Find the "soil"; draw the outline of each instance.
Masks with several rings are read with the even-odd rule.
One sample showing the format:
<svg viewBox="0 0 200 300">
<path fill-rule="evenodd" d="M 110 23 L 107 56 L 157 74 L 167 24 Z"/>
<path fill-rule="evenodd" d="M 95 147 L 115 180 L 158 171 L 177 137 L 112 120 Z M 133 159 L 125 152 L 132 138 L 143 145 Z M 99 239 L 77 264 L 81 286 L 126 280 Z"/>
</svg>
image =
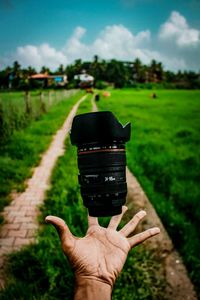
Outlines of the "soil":
<svg viewBox="0 0 200 300">
<path fill-rule="evenodd" d="M 145 221 L 140 224 L 138 230 L 142 231 L 155 226 L 159 227 L 161 229 L 161 233 L 153 238 L 148 240 L 144 243 L 147 248 L 152 250 L 159 259 L 161 263 L 161 270 L 165 277 L 166 283 L 166 287 L 165 296 L 167 300 L 194 300 L 198 298 L 195 292 L 194 287 L 190 280 L 186 269 L 180 256 L 174 247 L 172 242 L 169 236 L 156 212 L 149 200 L 145 194 L 137 180 L 133 175 L 127 168 L 127 182 L 128 186 L 127 205 L 129 208 L 129 214 L 133 215 L 140 210 L 143 209 L 147 212 L 147 216 L 145 217 Z"/>
</svg>

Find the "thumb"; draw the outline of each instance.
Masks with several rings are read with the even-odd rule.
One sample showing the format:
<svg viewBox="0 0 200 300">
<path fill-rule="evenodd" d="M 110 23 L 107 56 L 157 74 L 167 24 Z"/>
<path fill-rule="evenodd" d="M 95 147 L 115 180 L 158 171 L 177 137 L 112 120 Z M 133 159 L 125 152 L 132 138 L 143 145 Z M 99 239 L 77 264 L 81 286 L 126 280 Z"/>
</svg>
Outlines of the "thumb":
<svg viewBox="0 0 200 300">
<path fill-rule="evenodd" d="M 61 242 L 69 243 L 73 240 L 73 236 L 69 229 L 64 220 L 58 217 L 54 216 L 47 216 L 45 219 L 46 223 L 52 224 L 56 229 L 60 238 Z"/>
</svg>

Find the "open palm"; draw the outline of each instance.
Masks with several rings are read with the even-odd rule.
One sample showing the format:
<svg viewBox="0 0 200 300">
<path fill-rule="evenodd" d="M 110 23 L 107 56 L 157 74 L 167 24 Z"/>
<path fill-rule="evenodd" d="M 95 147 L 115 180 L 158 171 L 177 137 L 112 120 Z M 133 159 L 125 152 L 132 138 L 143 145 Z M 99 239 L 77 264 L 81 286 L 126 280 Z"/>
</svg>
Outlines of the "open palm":
<svg viewBox="0 0 200 300">
<path fill-rule="evenodd" d="M 129 250 L 136 245 L 153 236 L 160 232 L 159 228 L 155 227 L 130 237 L 127 237 L 134 231 L 140 220 L 147 214 L 143 211 L 138 212 L 119 232 L 117 229 L 123 215 L 128 208 L 124 206 L 120 215 L 112 217 L 107 228 L 101 227 L 98 223 L 98 219 L 95 217 L 88 216 L 88 229 L 85 237 L 79 238 L 73 236 L 68 227 L 63 220 L 57 217 L 51 216 L 46 217 L 46 222 L 50 223 L 55 226 L 59 234 L 63 251 L 68 258 L 75 272 L 76 278 L 84 278 L 82 277 L 93 278 L 105 282 L 113 286 L 114 283 L 118 275 L 122 269 L 127 257 Z"/>
</svg>

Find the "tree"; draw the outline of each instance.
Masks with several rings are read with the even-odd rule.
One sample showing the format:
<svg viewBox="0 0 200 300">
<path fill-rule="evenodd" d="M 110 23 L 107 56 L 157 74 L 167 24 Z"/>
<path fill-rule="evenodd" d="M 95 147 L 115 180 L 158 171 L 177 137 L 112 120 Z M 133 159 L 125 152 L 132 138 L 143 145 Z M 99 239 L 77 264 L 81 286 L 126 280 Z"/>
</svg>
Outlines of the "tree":
<svg viewBox="0 0 200 300">
<path fill-rule="evenodd" d="M 28 66 L 27 70 L 27 74 L 30 76 L 36 74 L 36 72 L 35 68 L 31 67 L 32 66 Z"/>
<path fill-rule="evenodd" d="M 157 74 L 158 81 L 161 81 L 159 82 L 163 81 L 164 77 L 164 71 L 163 66 L 161 62 L 158 62 L 157 67 L 157 72 L 156 70 Z"/>
<path fill-rule="evenodd" d="M 60 64 L 60 65 L 57 70 L 56 73 L 63 75 L 65 74 L 65 70 L 63 64 Z"/>
<path fill-rule="evenodd" d="M 21 65 L 17 62 L 19 61 L 14 61 L 12 68 L 12 70 L 10 74 L 9 79 L 12 83 L 12 88 L 18 88 L 20 83 L 20 79 L 22 78 L 22 74 Z"/>
<path fill-rule="evenodd" d="M 137 81 L 139 80 L 141 71 L 142 69 L 142 64 L 139 58 L 136 58 L 134 62 L 133 63 L 133 78 Z"/>
<path fill-rule="evenodd" d="M 74 80 L 74 76 L 81 73 L 83 70 L 88 73 L 94 76 L 96 82 L 101 86 L 106 86 L 102 81 L 113 83 L 115 87 L 121 88 L 127 85 L 132 85 L 134 81 L 138 83 L 146 83 L 150 82 L 165 83 L 165 87 L 190 88 L 200 88 L 200 75 L 198 72 L 190 71 L 179 71 L 175 73 L 171 71 L 164 71 L 162 63 L 153 59 L 149 65 L 144 65 L 138 57 L 132 62 L 128 61 L 124 62 L 113 59 L 109 61 L 102 60 L 96 55 L 95 55 L 92 62 L 88 61 L 83 62 L 81 59 L 76 59 L 74 63 L 65 67 L 61 63 L 55 73 L 66 74 L 71 85 L 72 86 L 76 86 L 76 82 Z M 30 66 L 22 69 L 18 61 L 15 61 L 12 66 L 0 71 L 0 88 L 10 88 L 19 89 L 31 88 L 31 84 L 29 81 L 30 76 L 36 73 L 36 70 Z M 53 74 L 49 68 L 43 65 L 40 72 L 42 73 Z"/>
<path fill-rule="evenodd" d="M 123 63 L 114 59 L 112 59 L 107 65 L 106 75 L 107 77 L 107 81 L 110 82 L 114 83 L 114 85 L 116 88 L 120 88 L 124 87 L 125 84 L 127 79 L 127 74 L 126 69 Z"/>
<path fill-rule="evenodd" d="M 99 59 L 98 55 L 94 55 L 94 60 L 93 61 L 96 65 L 99 61 Z"/>
<path fill-rule="evenodd" d="M 76 73 L 75 74 L 75 70 L 74 65 L 68 65 L 65 70 L 65 72 L 67 75 L 68 80 L 71 81 L 73 80 Z"/>
<path fill-rule="evenodd" d="M 163 79 L 163 67 L 161 62 L 156 62 L 156 61 L 154 58 L 151 62 L 151 63 L 149 67 L 149 74 L 150 82 L 161 82 Z"/>
<path fill-rule="evenodd" d="M 75 73 L 76 74 L 80 74 L 82 70 L 82 60 L 80 59 L 78 59 L 76 60 L 75 61 L 74 67 L 75 71 L 74 69 Z"/>
<path fill-rule="evenodd" d="M 17 76 L 19 76 L 21 71 L 21 65 L 17 62 L 19 61 L 14 61 L 12 69 L 14 74 Z"/>
<path fill-rule="evenodd" d="M 44 66 L 43 65 L 40 71 L 40 73 L 45 74 L 50 74 L 51 72 L 49 68 Z"/>
<path fill-rule="evenodd" d="M 174 72 L 170 71 L 166 71 L 165 74 L 165 81 L 168 83 L 173 83 L 175 81 L 176 75 L 175 76 Z"/>
<path fill-rule="evenodd" d="M 137 57 L 133 63 L 133 77 L 134 81 L 139 82 L 144 82 L 148 81 L 147 78 L 148 76 L 147 71 L 145 67 L 144 65 L 143 67 L 141 60 L 138 58 Z"/>
<path fill-rule="evenodd" d="M 101 80 L 102 74 L 101 65 L 101 61 L 100 63 L 98 55 L 95 55 L 93 61 L 90 65 L 90 69 L 89 71 L 91 75 L 93 75 L 96 81 Z"/>
<path fill-rule="evenodd" d="M 4 89 L 5 89 L 9 88 L 10 74 L 12 74 L 12 68 L 10 67 L 6 67 L 4 70 L 0 71 L 0 87 Z"/>
</svg>

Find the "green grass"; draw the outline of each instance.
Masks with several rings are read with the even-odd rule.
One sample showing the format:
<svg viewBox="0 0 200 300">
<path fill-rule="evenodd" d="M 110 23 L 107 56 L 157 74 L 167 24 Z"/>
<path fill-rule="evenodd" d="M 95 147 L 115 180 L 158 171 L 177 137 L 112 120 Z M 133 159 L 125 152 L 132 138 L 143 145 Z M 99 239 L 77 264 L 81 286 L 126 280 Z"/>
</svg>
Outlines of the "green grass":
<svg viewBox="0 0 200 300">
<path fill-rule="evenodd" d="M 29 92 L 29 98 L 25 97 L 25 92 L 1 92 L 0 95 L 0 144 L 7 142 L 12 135 L 14 131 L 27 127 L 31 121 L 35 120 L 40 119 L 43 114 L 49 111 L 51 107 L 57 104 L 64 99 L 71 97 L 75 92 L 75 90 L 49 91 L 43 90 L 41 99 L 41 91 L 33 91 Z"/>
<path fill-rule="evenodd" d="M 124 124 L 129 121 L 132 123 L 132 135 L 131 140 L 127 145 L 127 155 L 128 165 L 131 170 L 137 177 L 157 211 L 161 219 L 173 240 L 174 244 L 181 254 L 200 297 L 200 240 L 199 236 L 200 216 L 200 177 L 199 173 L 200 167 L 200 121 L 200 91 L 180 91 L 160 90 L 156 91 L 158 98 L 153 100 L 150 96 L 151 91 L 137 91 L 128 89 L 121 91 L 113 91 L 110 98 L 102 98 L 98 104 L 101 110 L 111 110 L 119 119 Z"/>
<path fill-rule="evenodd" d="M 15 299 L 20 300 L 40 300 L 73 299 L 74 280 L 73 275 L 68 262 L 62 253 L 59 240 L 57 234 L 52 226 L 44 224 L 44 217 L 50 214 L 58 216 L 64 219 L 73 233 L 78 236 L 84 236 L 87 229 L 87 212 L 85 207 L 83 206 L 78 184 L 77 176 L 78 172 L 76 158 L 76 148 L 71 146 L 68 138 L 66 144 L 66 151 L 64 156 L 60 157 L 53 172 L 51 182 L 51 188 L 47 194 L 45 202 L 41 209 L 40 221 L 42 226 L 38 236 L 38 243 L 28 247 L 24 250 L 11 256 L 9 266 L 9 283 L 6 289 L 0 293 L 0 298 L 3 300 Z M 112 299 L 116 300 L 120 299 L 125 300 L 160 299 L 164 299 L 163 290 L 163 280 L 162 276 L 159 272 L 159 263 L 155 257 L 141 246 L 140 246 L 131 251 L 125 266 L 115 286 Z M 91 105 L 88 99 L 81 104 L 78 113 L 83 113 L 91 110 Z M 102 225 L 107 225 L 108 218 L 100 220 Z"/>
<path fill-rule="evenodd" d="M 64 99 L 50 109 L 49 112 L 36 121 L 32 121 L 27 128 L 14 132 L 14 133 L 7 143 L 2 144 L 0 147 L 0 210 L 2 210 L 4 206 L 8 204 L 9 200 L 9 195 L 12 190 L 21 191 L 24 189 L 24 180 L 31 176 L 32 168 L 39 163 L 41 154 L 46 150 L 51 141 L 53 135 L 59 127 L 61 127 L 71 108 L 83 93 L 79 93 L 72 96 L 68 99 Z"/>
</svg>

